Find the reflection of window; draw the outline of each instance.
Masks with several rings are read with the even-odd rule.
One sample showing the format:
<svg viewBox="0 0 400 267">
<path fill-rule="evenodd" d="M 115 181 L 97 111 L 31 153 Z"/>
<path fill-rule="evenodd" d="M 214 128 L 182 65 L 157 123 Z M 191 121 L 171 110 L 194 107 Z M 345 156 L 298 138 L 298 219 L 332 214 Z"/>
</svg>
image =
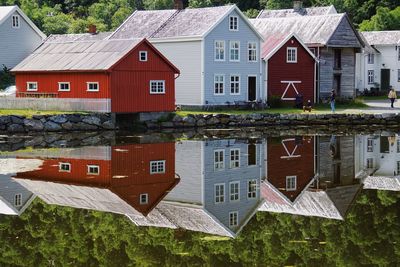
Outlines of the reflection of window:
<svg viewBox="0 0 400 267">
<path fill-rule="evenodd" d="M 395 174 L 399 175 L 400 173 L 400 161 L 397 161 L 397 173 Z"/>
<path fill-rule="evenodd" d="M 240 165 L 240 149 L 231 149 L 230 152 L 230 168 L 238 168 Z"/>
<path fill-rule="evenodd" d="M 367 168 L 373 168 L 373 158 L 367 158 Z"/>
<path fill-rule="evenodd" d="M 59 171 L 62 172 L 70 172 L 71 170 L 71 164 L 69 163 L 59 163 Z"/>
<path fill-rule="evenodd" d="M 165 173 L 165 160 L 161 160 L 157 161 L 151 161 L 150 164 L 150 174 Z"/>
<path fill-rule="evenodd" d="M 100 167 L 97 165 L 87 165 L 87 174 L 89 174 L 98 175 L 100 171 Z"/>
<path fill-rule="evenodd" d="M 239 225 L 238 224 L 238 212 L 236 211 L 234 212 L 230 212 L 229 215 L 229 223 L 230 227 L 235 226 Z"/>
<path fill-rule="evenodd" d="M 214 153 L 214 170 L 220 170 L 224 169 L 224 150 L 215 150 Z"/>
<path fill-rule="evenodd" d="M 17 208 L 18 207 L 22 205 L 22 194 L 16 194 L 14 197 L 14 204 Z"/>
<path fill-rule="evenodd" d="M 27 82 L 27 91 L 37 91 L 38 89 L 38 83 L 36 82 Z"/>
<path fill-rule="evenodd" d="M 398 139 L 397 142 L 397 153 L 400 153 L 400 139 Z"/>
<path fill-rule="evenodd" d="M 140 194 L 139 200 L 140 198 L 140 203 L 141 205 L 148 204 L 148 194 L 147 193 L 143 194 Z"/>
<path fill-rule="evenodd" d="M 389 151 L 389 141 L 388 137 L 386 137 L 382 136 L 381 138 L 380 136 L 380 153 L 389 153 L 390 149 Z"/>
<path fill-rule="evenodd" d="M 373 152 L 373 140 L 374 139 L 371 138 L 367 139 L 367 152 Z"/>
<path fill-rule="evenodd" d="M 257 180 L 253 179 L 255 180 L 249 180 L 248 183 L 248 198 L 256 198 L 257 194 Z"/>
<path fill-rule="evenodd" d="M 214 193 L 215 199 L 215 203 L 220 203 L 224 202 L 224 190 L 225 184 L 215 184 Z"/>
<path fill-rule="evenodd" d="M 295 191 L 297 187 L 297 176 L 286 176 L 286 191 Z"/>
<path fill-rule="evenodd" d="M 239 190 L 240 185 L 239 182 L 231 182 L 230 185 L 230 201 L 235 201 L 239 200 L 239 196 L 240 194 L 239 192 L 240 188 Z"/>
<path fill-rule="evenodd" d="M 249 144 L 248 147 L 248 166 L 255 165 L 256 165 L 256 145 L 254 144 Z"/>
</svg>

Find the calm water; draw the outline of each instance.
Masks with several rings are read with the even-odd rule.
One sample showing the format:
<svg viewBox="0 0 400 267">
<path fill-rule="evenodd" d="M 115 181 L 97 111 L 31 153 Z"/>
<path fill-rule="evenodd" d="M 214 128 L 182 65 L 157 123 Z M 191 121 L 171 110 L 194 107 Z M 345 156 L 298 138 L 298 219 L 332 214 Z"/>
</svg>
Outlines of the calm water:
<svg viewBox="0 0 400 267">
<path fill-rule="evenodd" d="M 110 145 L 63 147 L 63 141 L 58 147 L 38 149 L 26 148 L 13 151 L 3 151 L 0 155 L 0 266 L 257 266 L 400 266 L 400 168 L 400 136 L 355 135 L 351 136 L 325 135 L 302 136 L 283 136 L 258 139 L 253 138 L 229 139 L 213 138 L 192 140 L 185 138 L 169 141 L 155 141 L 150 138 L 119 138 Z"/>
</svg>

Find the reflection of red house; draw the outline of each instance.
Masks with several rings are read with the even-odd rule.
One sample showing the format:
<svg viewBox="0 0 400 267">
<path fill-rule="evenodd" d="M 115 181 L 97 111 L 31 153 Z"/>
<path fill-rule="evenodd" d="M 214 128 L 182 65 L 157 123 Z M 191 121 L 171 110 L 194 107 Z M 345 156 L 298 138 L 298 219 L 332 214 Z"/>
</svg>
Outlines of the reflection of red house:
<svg viewBox="0 0 400 267">
<path fill-rule="evenodd" d="M 290 137 L 286 138 L 268 138 L 267 157 L 267 172 L 266 176 L 269 183 L 275 187 L 291 201 L 294 202 L 301 193 L 310 183 L 314 177 L 314 137 Z"/>
<path fill-rule="evenodd" d="M 112 146 L 111 158 L 101 160 L 65 158 L 59 158 L 43 159 L 42 169 L 23 173 L 18 173 L 16 177 L 26 179 L 93 187 L 107 189 L 115 194 L 142 214 L 147 215 L 165 196 L 179 181 L 175 176 L 175 143 L 160 143 L 158 144 L 136 144 L 116 146 Z M 156 172 L 152 172 L 152 166 L 154 170 L 155 163 L 158 163 Z M 89 175 L 89 171 L 95 172 Z"/>
</svg>

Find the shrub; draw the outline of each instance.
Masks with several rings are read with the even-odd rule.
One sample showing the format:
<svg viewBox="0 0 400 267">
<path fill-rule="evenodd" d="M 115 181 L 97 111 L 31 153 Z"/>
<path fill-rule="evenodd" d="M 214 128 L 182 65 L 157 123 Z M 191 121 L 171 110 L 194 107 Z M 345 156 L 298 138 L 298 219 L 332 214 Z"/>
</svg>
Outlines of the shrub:
<svg viewBox="0 0 400 267">
<path fill-rule="evenodd" d="M 268 97 L 268 103 L 269 107 L 274 108 L 281 108 L 283 105 L 283 101 L 282 103 L 281 97 L 272 95 Z"/>
<path fill-rule="evenodd" d="M 15 80 L 13 75 L 11 74 L 10 69 L 8 69 L 4 64 L 3 67 L 1 71 L 0 72 L 0 89 L 4 89 L 9 86 L 15 84 Z"/>
</svg>

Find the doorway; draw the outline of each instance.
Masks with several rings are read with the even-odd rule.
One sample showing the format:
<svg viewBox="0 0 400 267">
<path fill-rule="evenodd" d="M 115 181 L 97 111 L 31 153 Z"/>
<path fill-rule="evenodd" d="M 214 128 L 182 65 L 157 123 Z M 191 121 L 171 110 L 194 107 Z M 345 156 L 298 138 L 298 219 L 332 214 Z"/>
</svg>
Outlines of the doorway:
<svg viewBox="0 0 400 267">
<path fill-rule="evenodd" d="M 256 99 L 256 76 L 249 76 L 248 79 L 248 101 L 255 101 Z"/>
<path fill-rule="evenodd" d="M 334 89 L 337 95 L 340 96 L 341 94 L 341 75 L 339 74 L 335 74 L 333 78 L 333 88 L 331 89 Z"/>
<path fill-rule="evenodd" d="M 390 69 L 381 69 L 381 91 L 389 91 L 390 81 Z"/>
</svg>

